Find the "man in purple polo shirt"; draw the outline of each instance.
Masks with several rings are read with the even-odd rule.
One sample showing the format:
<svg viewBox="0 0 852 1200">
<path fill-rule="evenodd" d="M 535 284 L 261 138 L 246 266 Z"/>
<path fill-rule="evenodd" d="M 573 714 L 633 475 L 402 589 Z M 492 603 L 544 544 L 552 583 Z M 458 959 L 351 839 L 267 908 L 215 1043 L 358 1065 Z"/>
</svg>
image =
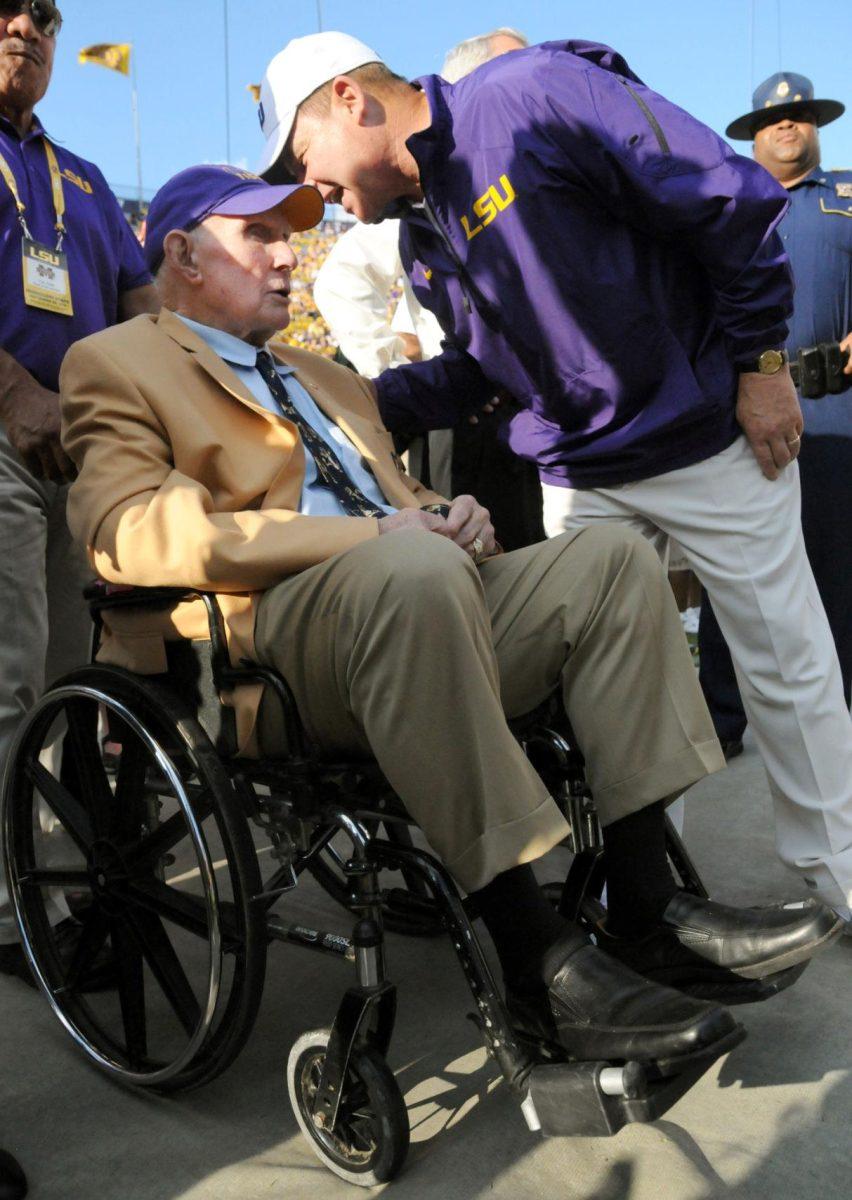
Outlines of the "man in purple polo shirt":
<svg viewBox="0 0 852 1200">
<path fill-rule="evenodd" d="M 664 555 L 669 536 L 676 538 L 711 596 L 734 657 L 746 709 L 770 776 L 780 856 L 816 893 L 849 921 L 852 902 L 852 722 L 844 702 L 836 653 L 800 535 L 797 455 L 803 422 L 783 352 L 793 297 L 789 268 L 776 227 L 786 208 L 785 193 L 759 166 L 735 154 L 713 132 L 646 87 L 614 50 L 586 42 L 551 42 L 493 60 L 454 85 L 429 75 L 412 84 L 392 74 L 374 51 L 347 35 L 328 33 L 292 42 L 272 61 L 262 84 L 260 114 L 266 144 L 261 170 L 270 181 L 308 180 L 363 221 L 402 215 L 401 256 L 419 301 L 436 314 L 448 340 L 445 352 L 431 361 L 399 367 L 378 377 L 378 397 L 385 422 L 391 430 L 412 432 L 454 423 L 505 386 L 523 408 L 508 424 L 509 445 L 541 469 L 548 533 L 595 521 L 626 522 L 646 534 Z"/>
<path fill-rule="evenodd" d="M 87 659 L 91 623 L 80 592 L 90 573 L 83 556 L 73 546 L 65 524 L 66 482 L 73 476 L 73 466 L 61 449 L 58 374 L 65 352 L 77 340 L 129 317 L 159 308 L 140 247 L 98 168 L 50 141 L 33 110 L 45 93 L 50 79 L 61 16 L 50 0 L 1 0 L 0 5 L 0 266 L 4 291 L 0 323 L 0 769 L 20 718 L 42 692 L 45 682 Z M 0 881 L 0 971 L 30 979 L 9 906 L 5 883 Z M 61 895 L 56 895 L 56 921 L 68 916 Z M 68 921 L 68 943 L 73 943 L 78 927 Z"/>
</svg>

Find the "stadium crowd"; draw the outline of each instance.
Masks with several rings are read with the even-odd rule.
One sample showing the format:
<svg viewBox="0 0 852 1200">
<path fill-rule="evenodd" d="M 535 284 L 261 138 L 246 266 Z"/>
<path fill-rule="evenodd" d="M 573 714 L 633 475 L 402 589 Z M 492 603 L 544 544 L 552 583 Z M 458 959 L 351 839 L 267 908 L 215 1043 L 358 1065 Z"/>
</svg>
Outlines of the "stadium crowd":
<svg viewBox="0 0 852 1200">
<path fill-rule="evenodd" d="M 323 225 L 294 235 L 291 243 L 299 263 L 299 267 L 292 277 L 291 316 L 288 326 L 275 338 L 286 344 L 299 346 L 327 357 L 333 357 L 338 347 L 327 324 L 315 304 L 313 290 L 316 278 L 339 234 L 335 225 Z"/>
</svg>

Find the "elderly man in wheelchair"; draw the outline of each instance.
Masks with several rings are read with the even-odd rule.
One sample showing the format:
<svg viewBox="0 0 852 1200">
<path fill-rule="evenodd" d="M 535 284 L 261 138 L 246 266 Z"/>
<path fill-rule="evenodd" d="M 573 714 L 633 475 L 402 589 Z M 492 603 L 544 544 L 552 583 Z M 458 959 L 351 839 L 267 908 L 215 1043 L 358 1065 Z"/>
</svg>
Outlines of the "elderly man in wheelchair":
<svg viewBox="0 0 852 1200">
<path fill-rule="evenodd" d="M 287 324 L 294 255 L 288 238 L 322 218 L 322 199 L 312 187 L 275 187 L 226 166 L 186 169 L 163 187 L 150 206 L 146 250 L 165 307 L 82 341 L 68 353 L 62 375 L 64 445 L 80 472 L 70 494 L 70 522 L 101 580 L 90 596 L 99 631 L 97 662 L 56 683 L 22 726 L 7 777 L 4 826 L 10 881 L 30 965 L 56 1013 L 91 1060 L 121 1081 L 168 1090 L 197 1084 L 224 1070 L 246 1039 L 258 1007 L 267 944 L 276 938 L 355 961 L 357 976 L 329 1029 L 299 1039 L 287 1067 L 291 1099 L 301 1127 L 330 1169 L 360 1184 L 390 1178 L 408 1145 L 405 1107 L 384 1059 L 393 1026 L 394 990 L 384 971 L 383 928 L 449 933 L 472 992 L 482 1036 L 535 1130 L 604 1134 L 660 1114 L 745 1033 L 725 1005 L 768 997 L 791 983 L 840 928 L 832 913 L 814 903 L 739 910 L 709 900 L 665 820 L 665 802 L 723 764 L 664 575 L 646 541 L 626 530 L 593 527 L 503 555 L 486 512 L 468 495 L 446 502 L 406 475 L 364 380 L 320 357 L 266 340 Z M 351 938 L 307 928 L 273 912 L 307 869 L 357 917 Z M 84 934 L 71 964 L 53 948 L 44 899 L 53 886 L 83 896 Z M 530 864 L 566 840 L 577 856 L 558 904 L 538 886 Z M 69 836 L 66 857 L 47 859 L 32 828 L 38 804 L 46 804 Z M 86 973 L 106 947 L 114 958 L 116 987 L 93 994 Z M 268 833 L 276 868 L 262 879 L 249 821 Z M 115 778 L 108 776 L 99 750 L 105 722 L 123 750 Z M 492 939 L 505 985 L 498 989 L 472 923 L 479 918 Z M 586 764 L 545 713 L 556 696 Z M 64 730 L 61 768 L 48 769 L 43 749 Z M 420 828 L 433 854 L 413 844 L 409 823 Z M 404 886 L 386 887 L 390 871 L 402 872 Z M 594 902 L 606 880 L 607 907 Z"/>
</svg>

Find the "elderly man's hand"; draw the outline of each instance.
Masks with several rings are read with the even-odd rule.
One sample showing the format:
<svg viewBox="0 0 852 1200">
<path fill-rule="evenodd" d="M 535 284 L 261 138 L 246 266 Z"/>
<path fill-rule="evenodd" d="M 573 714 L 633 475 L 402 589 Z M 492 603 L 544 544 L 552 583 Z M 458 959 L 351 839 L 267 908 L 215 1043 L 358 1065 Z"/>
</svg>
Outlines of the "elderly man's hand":
<svg viewBox="0 0 852 1200">
<path fill-rule="evenodd" d="M 470 495 L 460 495 L 453 500 L 442 533 L 466 551 L 476 561 L 485 556 L 495 553 L 497 548 L 489 512 Z"/>
<path fill-rule="evenodd" d="M 458 545 L 476 561 L 498 550 L 488 510 L 478 504 L 474 497 L 462 494 L 453 500 L 447 518 L 423 509 L 403 508 L 396 513 L 378 520 L 379 535 L 405 529 L 419 529 L 445 536 Z"/>
<path fill-rule="evenodd" d="M 434 513 L 430 513 L 422 509 L 412 508 L 404 508 L 391 515 L 378 519 L 378 527 L 380 535 L 400 530 L 420 529 L 425 532 L 445 533 L 446 519 Z"/>
<path fill-rule="evenodd" d="M 843 369 L 845 375 L 852 375 L 852 331 L 840 342 L 841 351 L 847 351 L 849 356 Z"/>
<path fill-rule="evenodd" d="M 775 375 L 762 375 L 756 372 L 746 372 L 740 375 L 736 415 L 764 475 L 771 480 L 776 479 L 784 468 L 798 456 L 803 425 L 801 411 L 787 365 Z"/>
<path fill-rule="evenodd" d="M 37 476 L 60 483 L 74 479 L 76 474 L 75 466 L 63 451 L 60 441 L 60 396 L 41 386 L 33 379 L 17 383 L 4 397 L 0 409 L 7 437 L 32 473 Z"/>
</svg>

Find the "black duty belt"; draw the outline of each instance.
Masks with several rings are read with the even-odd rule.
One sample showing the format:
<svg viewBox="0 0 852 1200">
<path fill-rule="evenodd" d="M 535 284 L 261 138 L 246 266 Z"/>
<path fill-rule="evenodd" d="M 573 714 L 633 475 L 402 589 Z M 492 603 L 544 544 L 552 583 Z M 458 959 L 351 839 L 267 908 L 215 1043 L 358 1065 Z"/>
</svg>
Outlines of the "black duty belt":
<svg viewBox="0 0 852 1200">
<path fill-rule="evenodd" d="M 838 394 L 852 387 L 852 375 L 844 375 L 844 367 L 849 362 L 850 351 L 842 350 L 838 342 L 822 342 L 814 346 L 801 348 L 790 356 L 790 370 L 793 381 L 802 397 L 812 399 L 820 398 L 828 394 Z"/>
</svg>

